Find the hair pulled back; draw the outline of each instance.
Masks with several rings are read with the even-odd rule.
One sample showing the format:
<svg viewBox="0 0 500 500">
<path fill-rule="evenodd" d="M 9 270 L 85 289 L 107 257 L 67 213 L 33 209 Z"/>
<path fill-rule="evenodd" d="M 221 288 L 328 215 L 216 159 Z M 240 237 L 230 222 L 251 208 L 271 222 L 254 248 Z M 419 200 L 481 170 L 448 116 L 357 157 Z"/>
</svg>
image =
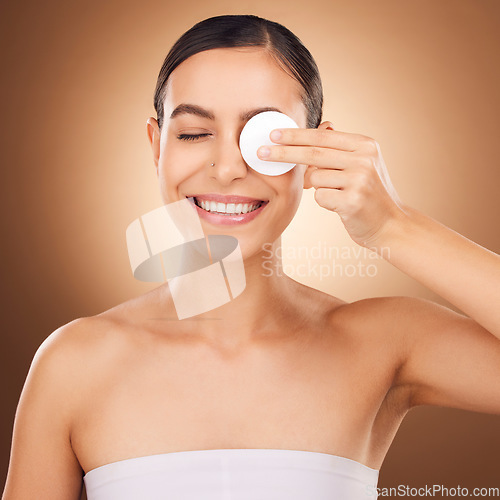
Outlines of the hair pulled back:
<svg viewBox="0 0 500 500">
<path fill-rule="evenodd" d="M 159 127 L 163 124 L 164 115 L 163 107 L 167 86 L 168 78 L 177 66 L 190 57 L 202 51 L 219 48 L 252 47 L 261 47 L 269 52 L 276 60 L 303 88 L 302 99 L 307 112 L 307 128 L 315 128 L 320 124 L 322 115 L 323 96 L 321 80 L 317 66 L 311 54 L 296 35 L 280 24 L 252 15 L 224 15 L 208 18 L 198 23 L 183 34 L 174 44 L 163 62 L 158 78 L 154 96 L 154 106 L 156 110 Z"/>
</svg>

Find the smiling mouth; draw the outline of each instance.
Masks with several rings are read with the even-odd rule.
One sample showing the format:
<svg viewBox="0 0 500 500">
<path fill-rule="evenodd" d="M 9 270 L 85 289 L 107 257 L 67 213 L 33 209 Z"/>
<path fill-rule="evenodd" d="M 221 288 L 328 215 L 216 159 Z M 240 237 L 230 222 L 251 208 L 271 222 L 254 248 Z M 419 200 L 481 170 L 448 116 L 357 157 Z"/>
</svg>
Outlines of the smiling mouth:
<svg viewBox="0 0 500 500">
<path fill-rule="evenodd" d="M 250 213 L 258 209 L 269 202 L 268 201 L 260 200 L 253 200 L 248 198 L 233 196 L 227 196 L 228 202 L 220 201 L 222 197 L 209 196 L 205 197 L 200 195 L 191 197 L 196 205 L 204 211 L 211 213 L 230 216 Z"/>
</svg>

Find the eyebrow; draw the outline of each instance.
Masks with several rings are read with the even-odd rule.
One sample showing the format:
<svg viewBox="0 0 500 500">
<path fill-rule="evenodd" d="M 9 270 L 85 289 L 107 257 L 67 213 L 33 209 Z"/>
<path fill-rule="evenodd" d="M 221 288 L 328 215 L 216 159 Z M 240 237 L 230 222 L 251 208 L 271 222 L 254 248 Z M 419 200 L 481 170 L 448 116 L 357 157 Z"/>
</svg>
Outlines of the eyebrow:
<svg viewBox="0 0 500 500">
<path fill-rule="evenodd" d="M 182 114 L 190 114 L 211 120 L 215 120 L 215 116 L 213 112 L 202 107 L 197 105 L 191 104 L 179 104 L 173 111 L 170 116 L 170 120 Z M 259 108 L 256 108 L 245 112 L 240 115 L 240 119 L 243 123 L 249 120 L 254 116 L 260 113 L 268 111 L 274 111 L 282 113 L 282 111 L 275 107 L 263 107 Z"/>
</svg>

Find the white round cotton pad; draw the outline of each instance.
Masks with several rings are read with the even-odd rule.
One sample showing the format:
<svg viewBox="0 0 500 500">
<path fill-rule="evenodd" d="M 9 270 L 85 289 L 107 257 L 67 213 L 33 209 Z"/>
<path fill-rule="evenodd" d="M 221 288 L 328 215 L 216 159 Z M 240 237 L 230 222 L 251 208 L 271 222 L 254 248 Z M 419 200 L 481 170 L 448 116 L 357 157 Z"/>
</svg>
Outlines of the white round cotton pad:
<svg viewBox="0 0 500 500">
<path fill-rule="evenodd" d="M 277 145 L 271 141 L 269 136 L 272 130 L 279 128 L 299 128 L 297 124 L 288 116 L 282 113 L 273 111 L 268 111 L 257 114 L 248 121 L 241 132 L 239 144 L 242 156 L 246 163 L 253 169 L 262 174 L 273 176 L 284 174 L 293 168 L 296 164 L 261 160 L 257 155 L 257 151 L 261 146 L 270 145 Z"/>
</svg>

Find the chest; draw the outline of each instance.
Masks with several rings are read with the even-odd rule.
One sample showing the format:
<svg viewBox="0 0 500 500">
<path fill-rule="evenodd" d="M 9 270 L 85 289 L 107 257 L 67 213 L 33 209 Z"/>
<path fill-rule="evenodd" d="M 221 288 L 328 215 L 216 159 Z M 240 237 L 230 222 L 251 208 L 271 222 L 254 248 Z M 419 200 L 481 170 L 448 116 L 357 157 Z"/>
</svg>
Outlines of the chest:
<svg viewBox="0 0 500 500">
<path fill-rule="evenodd" d="M 263 350 L 248 351 L 242 356 L 214 355 L 208 350 L 172 349 L 167 356 L 164 352 L 145 352 L 121 361 L 103 377 L 75 422 L 72 441 L 80 463 L 85 470 L 125 458 L 177 451 L 230 448 L 270 448 L 307 450 L 349 456 L 363 448 L 369 436 L 372 423 L 386 388 L 388 374 L 363 360 L 363 354 L 353 351 L 348 357 L 339 345 L 336 351 L 327 352 L 320 346 L 304 345 L 297 349 Z"/>
</svg>

